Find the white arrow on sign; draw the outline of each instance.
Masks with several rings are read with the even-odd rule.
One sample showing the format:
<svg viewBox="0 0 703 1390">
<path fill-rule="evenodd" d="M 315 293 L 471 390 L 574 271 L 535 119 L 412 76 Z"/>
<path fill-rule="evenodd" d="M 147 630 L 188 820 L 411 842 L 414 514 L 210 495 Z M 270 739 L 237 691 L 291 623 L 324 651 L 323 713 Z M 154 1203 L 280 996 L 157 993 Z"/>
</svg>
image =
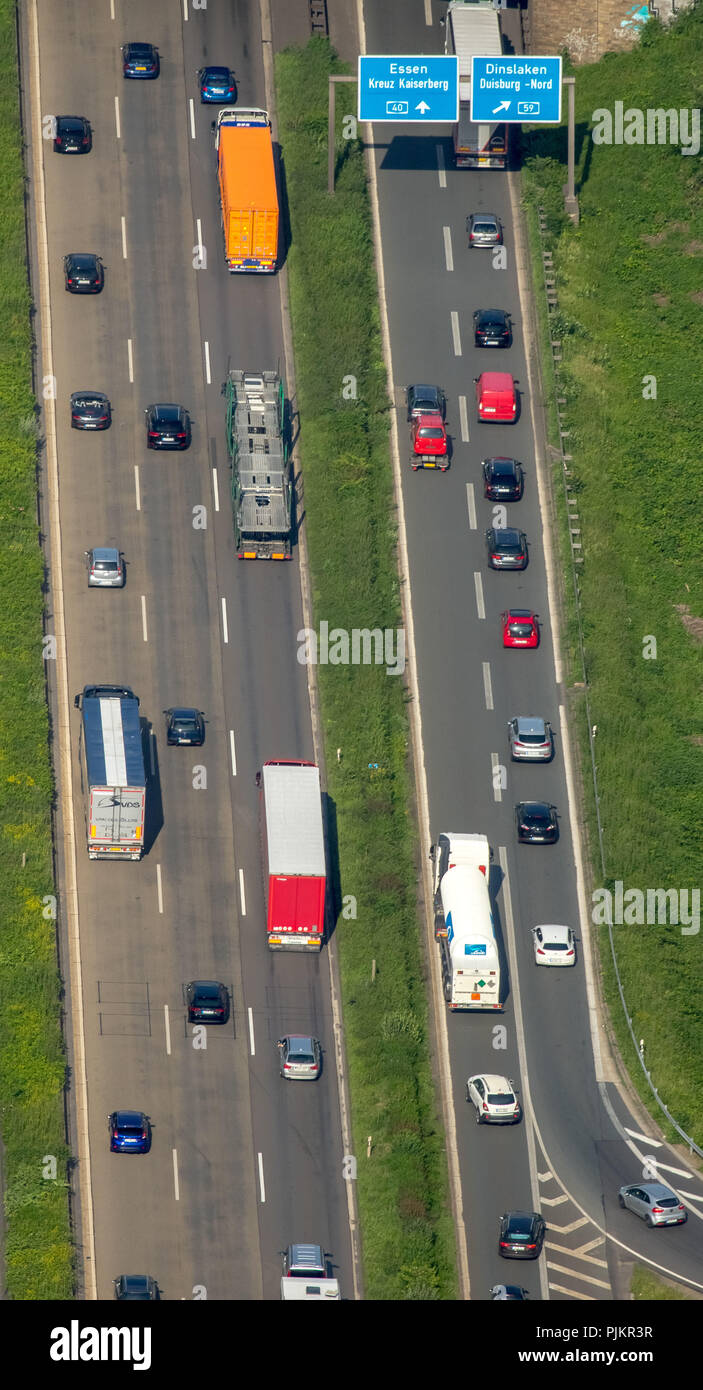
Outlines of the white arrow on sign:
<svg viewBox="0 0 703 1390">
<path fill-rule="evenodd" d="M 508 110 L 511 104 L 511 101 L 503 101 L 495 108 L 493 110 L 492 114 L 497 114 L 503 110 Z"/>
<path fill-rule="evenodd" d="M 417 105 L 415 109 L 416 109 L 423 113 L 427 112 L 430 108 L 428 104 L 423 101 Z"/>
</svg>

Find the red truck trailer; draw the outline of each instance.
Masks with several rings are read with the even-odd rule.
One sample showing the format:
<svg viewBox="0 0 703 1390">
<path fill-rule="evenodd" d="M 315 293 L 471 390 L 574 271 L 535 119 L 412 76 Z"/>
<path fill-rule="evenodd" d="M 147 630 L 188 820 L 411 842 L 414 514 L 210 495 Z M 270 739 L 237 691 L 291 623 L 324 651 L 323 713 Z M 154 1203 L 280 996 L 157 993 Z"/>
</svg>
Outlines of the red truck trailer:
<svg viewBox="0 0 703 1390">
<path fill-rule="evenodd" d="M 320 950 L 324 936 L 325 916 L 326 870 L 319 768 L 312 763 L 301 761 L 269 761 L 264 764 L 261 784 L 263 833 L 267 878 L 267 938 L 270 949 Z"/>
</svg>

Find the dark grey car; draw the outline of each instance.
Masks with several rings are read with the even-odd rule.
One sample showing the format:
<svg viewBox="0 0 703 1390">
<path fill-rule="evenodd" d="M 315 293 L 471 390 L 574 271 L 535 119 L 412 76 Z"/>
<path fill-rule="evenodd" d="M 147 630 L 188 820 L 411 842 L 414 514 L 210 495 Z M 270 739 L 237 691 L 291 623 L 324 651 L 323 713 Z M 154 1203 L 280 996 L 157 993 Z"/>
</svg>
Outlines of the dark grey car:
<svg viewBox="0 0 703 1390">
<path fill-rule="evenodd" d="M 110 427 L 111 421 L 111 407 L 109 399 L 104 393 L 93 391 L 80 391 L 72 393 L 70 400 L 71 412 L 71 425 L 73 429 L 88 430 L 104 430 Z"/>
<path fill-rule="evenodd" d="M 488 563 L 492 569 L 501 569 L 524 570 L 528 562 L 528 551 L 526 534 L 521 530 L 514 528 L 489 528 L 485 533 Z"/>
</svg>

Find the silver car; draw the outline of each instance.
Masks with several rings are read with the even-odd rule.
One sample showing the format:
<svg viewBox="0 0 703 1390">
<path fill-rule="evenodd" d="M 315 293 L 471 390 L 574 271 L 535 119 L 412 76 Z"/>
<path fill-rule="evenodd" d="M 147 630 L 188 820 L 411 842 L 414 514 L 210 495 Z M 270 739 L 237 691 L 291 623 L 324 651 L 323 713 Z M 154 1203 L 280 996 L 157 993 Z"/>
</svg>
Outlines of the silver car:
<svg viewBox="0 0 703 1390">
<path fill-rule="evenodd" d="M 471 213 L 467 219 L 466 226 L 469 247 L 493 247 L 503 243 L 503 236 L 502 227 L 499 219 L 496 215 L 488 213 Z"/>
<path fill-rule="evenodd" d="M 89 587 L 123 587 L 125 580 L 125 574 L 122 554 L 116 547 L 96 547 L 85 552 Z"/>
<path fill-rule="evenodd" d="M 664 1184 L 657 1182 L 646 1182 L 621 1187 L 618 1196 L 619 1206 L 631 1211 L 643 1219 L 649 1227 L 684 1224 L 687 1219 L 686 1210 L 676 1194 Z"/>
<path fill-rule="evenodd" d="M 532 716 L 517 716 L 508 721 L 508 732 L 511 758 L 515 760 L 536 761 L 550 761 L 553 755 L 553 736 L 550 723 L 540 717 Z"/>
<path fill-rule="evenodd" d="M 278 1040 L 281 1076 L 287 1079 L 309 1081 L 318 1079 L 321 1068 L 321 1048 L 318 1039 L 308 1035 L 289 1035 Z"/>
</svg>

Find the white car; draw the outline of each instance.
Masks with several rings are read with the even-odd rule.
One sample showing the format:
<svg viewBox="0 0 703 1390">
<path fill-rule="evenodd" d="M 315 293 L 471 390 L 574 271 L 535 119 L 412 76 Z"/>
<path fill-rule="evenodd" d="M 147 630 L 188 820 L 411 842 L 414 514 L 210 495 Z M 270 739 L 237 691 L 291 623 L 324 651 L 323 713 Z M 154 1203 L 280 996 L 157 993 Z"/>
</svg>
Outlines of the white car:
<svg viewBox="0 0 703 1390">
<path fill-rule="evenodd" d="M 471 1076 L 466 1083 L 466 1100 L 472 1103 L 475 1107 L 477 1123 L 515 1123 L 520 1120 L 522 1113 L 521 1107 L 516 1095 L 514 1084 L 502 1076 L 493 1074 Z"/>
<path fill-rule="evenodd" d="M 533 941 L 536 964 L 540 965 L 566 967 L 575 965 L 575 939 L 572 931 L 567 925 L 549 924 L 541 924 L 532 929 Z"/>
</svg>

